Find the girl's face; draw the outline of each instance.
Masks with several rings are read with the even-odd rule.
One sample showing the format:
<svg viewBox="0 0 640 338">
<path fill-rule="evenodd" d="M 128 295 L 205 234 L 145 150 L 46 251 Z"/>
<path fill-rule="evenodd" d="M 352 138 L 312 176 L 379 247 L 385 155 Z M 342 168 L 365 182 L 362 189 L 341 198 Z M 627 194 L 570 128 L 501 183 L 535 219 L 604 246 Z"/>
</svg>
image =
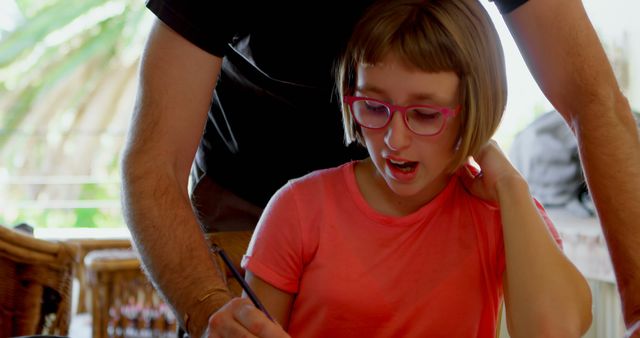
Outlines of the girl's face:
<svg viewBox="0 0 640 338">
<path fill-rule="evenodd" d="M 460 115 L 447 119 L 441 133 L 433 136 L 420 136 L 408 129 L 401 113 L 395 112 L 387 126 L 381 129 L 372 129 L 362 128 L 362 134 L 368 151 L 376 170 L 371 169 L 377 189 L 382 189 L 382 194 L 392 194 L 393 199 L 407 206 L 419 207 L 432 199 L 446 186 L 450 174 L 445 170 L 453 158 L 458 135 Z M 408 67 L 393 54 L 389 54 L 377 65 L 359 65 L 357 73 L 355 96 L 371 98 L 402 106 L 426 104 L 454 108 L 458 106 L 458 93 L 459 77 L 453 72 L 430 73 Z"/>
</svg>

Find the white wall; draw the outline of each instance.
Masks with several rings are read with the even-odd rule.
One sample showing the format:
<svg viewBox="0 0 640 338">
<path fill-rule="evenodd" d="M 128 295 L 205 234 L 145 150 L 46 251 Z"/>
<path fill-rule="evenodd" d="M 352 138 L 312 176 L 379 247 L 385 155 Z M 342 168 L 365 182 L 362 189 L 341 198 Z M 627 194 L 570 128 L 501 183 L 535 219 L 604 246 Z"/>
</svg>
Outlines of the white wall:
<svg viewBox="0 0 640 338">
<path fill-rule="evenodd" d="M 630 102 L 632 109 L 640 112 L 640 20 L 638 16 L 640 12 L 640 1 L 633 0 L 584 0 L 583 4 L 611 60 L 619 74 L 627 74 L 619 77 L 619 81 Z M 495 137 L 504 148 L 508 148 L 515 134 L 528 124 L 537 116 L 553 108 L 541 92 L 527 68 L 513 39 L 495 5 L 487 1 L 483 1 L 496 26 L 504 48 L 509 86 L 509 97 L 505 114 L 503 121 Z"/>
</svg>

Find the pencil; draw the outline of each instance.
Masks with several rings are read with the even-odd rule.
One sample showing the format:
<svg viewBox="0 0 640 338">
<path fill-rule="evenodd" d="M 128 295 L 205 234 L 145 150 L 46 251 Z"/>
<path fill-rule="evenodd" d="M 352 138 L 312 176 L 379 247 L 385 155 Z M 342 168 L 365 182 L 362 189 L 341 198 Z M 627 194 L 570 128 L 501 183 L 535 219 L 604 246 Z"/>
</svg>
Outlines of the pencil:
<svg viewBox="0 0 640 338">
<path fill-rule="evenodd" d="M 226 265 L 232 273 L 234 277 L 239 283 L 248 296 L 255 306 L 265 314 L 270 320 L 275 322 L 274 320 L 267 311 L 263 304 L 259 300 L 258 298 L 250 287 L 246 282 L 239 272 L 235 267 L 223 249 L 219 247 L 215 247 L 211 250 L 218 253 Z"/>
</svg>

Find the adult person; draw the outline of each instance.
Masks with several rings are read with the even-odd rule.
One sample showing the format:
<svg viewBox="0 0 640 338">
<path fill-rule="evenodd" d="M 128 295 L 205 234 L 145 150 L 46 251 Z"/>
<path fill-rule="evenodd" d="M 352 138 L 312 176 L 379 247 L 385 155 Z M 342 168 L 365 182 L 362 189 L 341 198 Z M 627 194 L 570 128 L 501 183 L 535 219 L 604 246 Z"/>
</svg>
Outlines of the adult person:
<svg viewBox="0 0 640 338">
<path fill-rule="evenodd" d="M 331 103 L 331 65 L 347 38 L 354 23 L 370 1 L 325 1 L 311 10 L 303 3 L 258 2 L 249 4 L 232 1 L 221 4 L 195 2 L 150 0 L 147 5 L 158 17 L 151 31 L 141 64 L 140 86 L 129 138 L 123 158 L 123 201 L 126 219 L 149 276 L 177 313 L 182 325 L 194 336 L 199 337 L 205 330 L 212 313 L 230 300 L 226 294 L 214 291 L 224 288 L 199 228 L 218 230 L 250 227 L 271 194 L 287 180 L 314 169 L 332 166 L 363 155 L 342 149 L 339 111 L 336 102 Z M 635 187 L 640 186 L 640 145 L 627 102 L 620 92 L 603 50 L 579 0 L 517 0 L 500 2 L 499 6 L 533 73 L 545 94 L 572 127 L 581 145 L 581 154 L 587 180 L 597 207 L 615 266 L 627 324 L 631 325 L 640 318 L 640 256 L 635 253 L 640 236 L 635 220 L 640 219 L 640 196 Z M 262 314 L 239 299 L 227 304 L 241 320 L 250 322 Z M 193 188 L 198 219 L 194 215 L 187 188 L 194 155 L 196 176 L 201 179 Z M 268 326 L 257 327 L 266 336 L 275 329 Z M 198 194 L 199 185 L 211 193 L 205 198 Z M 285 153 L 276 146 L 285 142 L 291 147 Z M 296 132 L 295 126 L 312 125 L 316 128 L 301 128 Z M 324 101 L 327 105 L 312 111 Z"/>
</svg>

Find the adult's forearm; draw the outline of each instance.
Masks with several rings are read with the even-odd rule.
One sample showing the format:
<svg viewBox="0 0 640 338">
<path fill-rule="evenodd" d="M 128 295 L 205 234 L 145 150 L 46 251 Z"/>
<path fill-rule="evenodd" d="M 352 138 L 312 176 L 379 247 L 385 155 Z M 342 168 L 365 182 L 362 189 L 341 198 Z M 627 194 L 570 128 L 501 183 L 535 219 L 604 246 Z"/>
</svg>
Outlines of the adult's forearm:
<svg viewBox="0 0 640 338">
<path fill-rule="evenodd" d="M 574 116 L 574 128 L 580 144 L 580 155 L 589 189 L 597 210 L 614 267 L 619 291 L 621 295 L 625 321 L 628 326 L 640 320 L 640 245 L 640 163 L 640 141 L 636 124 L 631 114 L 627 101 L 620 95 L 614 103 L 600 109 L 596 106 L 586 108 L 584 113 Z"/>
<path fill-rule="evenodd" d="M 622 300 L 624 317 L 628 326 L 640 319 L 640 256 L 637 251 L 640 246 L 640 189 L 640 143 L 636 126 L 628 103 L 621 93 L 605 53 L 580 1 L 530 0 L 505 18 L 532 72 L 546 96 L 567 121 L 578 139 L 580 156 L 588 185 L 598 213 L 611 256 Z"/>
<path fill-rule="evenodd" d="M 190 205 L 187 189 L 189 171 L 205 124 L 212 93 L 220 70 L 222 59 L 205 52 L 156 19 L 149 35 L 140 66 L 140 80 L 137 98 L 122 165 L 123 169 L 123 206 L 125 218 L 130 229 L 148 275 L 156 287 L 168 301 L 184 327 L 194 337 L 199 338 L 206 325 L 210 314 L 230 298 L 225 292 L 210 293 L 214 289 L 224 289 L 224 284 L 211 257 Z"/>
<path fill-rule="evenodd" d="M 529 193 L 526 183 L 521 178 L 514 178 L 497 185 L 503 227 L 506 261 L 506 288 L 507 312 L 510 318 L 510 331 L 513 336 L 546 336 L 578 337 L 586 331 L 590 324 L 591 299 L 588 284 L 578 271 L 562 253 L 553 240 Z"/>
<path fill-rule="evenodd" d="M 212 259 L 202 233 L 195 219 L 186 190 L 186 184 L 181 184 L 180 179 L 168 171 L 162 171 L 152 159 L 146 159 L 130 153 L 123 163 L 123 199 L 124 215 L 147 274 L 155 286 L 173 308 L 183 326 L 195 337 L 199 337 L 206 324 L 210 314 L 230 299 L 215 263 Z M 210 295 L 216 289 L 223 291 Z"/>
</svg>

